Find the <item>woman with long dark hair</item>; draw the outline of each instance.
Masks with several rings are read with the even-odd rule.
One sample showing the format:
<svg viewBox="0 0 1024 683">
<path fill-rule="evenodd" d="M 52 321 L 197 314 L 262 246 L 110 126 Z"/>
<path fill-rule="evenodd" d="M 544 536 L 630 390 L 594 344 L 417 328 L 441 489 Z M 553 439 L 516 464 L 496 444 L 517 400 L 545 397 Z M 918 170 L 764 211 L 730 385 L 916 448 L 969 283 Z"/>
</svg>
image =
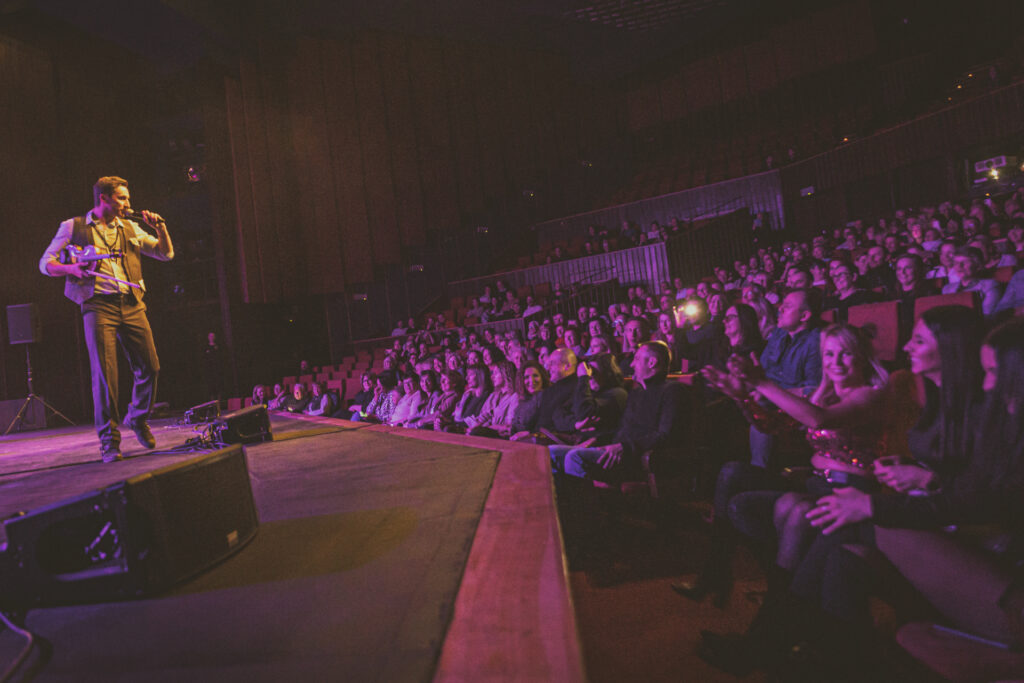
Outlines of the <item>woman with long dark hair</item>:
<svg viewBox="0 0 1024 683">
<path fill-rule="evenodd" d="M 465 421 L 470 435 L 496 437 L 508 437 L 511 433 L 511 424 L 520 399 L 515 389 L 517 369 L 511 361 L 503 360 L 493 365 L 490 369 L 491 382 L 493 389 L 479 413 L 473 416 L 467 417 Z"/>
<path fill-rule="evenodd" d="M 945 306 L 928 309 L 914 326 L 911 338 L 904 347 L 910 364 L 910 371 L 920 379 L 924 405 L 919 418 L 906 434 L 910 459 L 893 456 L 880 458 L 874 466 L 876 476 L 881 483 L 899 492 L 936 489 L 947 479 L 962 470 L 968 452 L 972 431 L 969 424 L 972 408 L 980 399 L 980 367 L 978 361 L 983 325 L 981 317 L 976 310 L 961 306 Z"/>
<path fill-rule="evenodd" d="M 512 420 L 511 431 L 513 436 L 525 436 L 534 430 L 542 391 L 550 385 L 549 375 L 546 369 L 539 363 L 531 360 L 523 363 L 516 377 L 516 390 L 520 400 Z"/>
<path fill-rule="evenodd" d="M 420 429 L 431 429 L 449 419 L 454 411 L 465 385 L 465 381 L 462 374 L 454 370 L 449 370 L 439 374 L 440 395 L 434 400 L 428 402 L 428 411 L 420 417 L 410 422 L 408 426 Z"/>
<path fill-rule="evenodd" d="M 712 364 L 717 368 L 725 370 L 727 359 L 733 355 L 749 357 L 752 353 L 759 356 L 764 346 L 764 339 L 761 334 L 758 314 L 753 307 L 746 304 L 737 302 L 727 308 L 722 318 L 723 328 L 723 335 L 712 359 Z"/>
</svg>

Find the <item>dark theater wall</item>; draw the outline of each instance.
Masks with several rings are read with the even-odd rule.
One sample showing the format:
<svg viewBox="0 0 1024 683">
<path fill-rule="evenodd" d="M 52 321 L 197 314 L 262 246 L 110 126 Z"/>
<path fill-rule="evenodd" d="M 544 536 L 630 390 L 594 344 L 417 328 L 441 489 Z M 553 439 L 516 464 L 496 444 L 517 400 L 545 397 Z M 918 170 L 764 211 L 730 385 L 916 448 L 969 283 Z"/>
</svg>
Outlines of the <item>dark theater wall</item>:
<svg viewBox="0 0 1024 683">
<path fill-rule="evenodd" d="M 554 170 L 573 162 L 615 133 L 623 106 L 603 90 L 575 86 L 564 58 L 536 52 L 443 39 L 366 32 L 346 41 L 309 38 L 260 44 L 256 57 L 242 61 L 239 77 L 226 79 L 226 102 L 236 204 L 235 235 L 242 247 L 238 262 L 243 272 L 243 296 L 247 302 L 276 302 L 306 295 L 355 291 L 378 278 L 385 267 L 403 264 L 403 255 L 437 237 L 450 236 L 497 213 L 524 189 L 552 190 Z"/>
<path fill-rule="evenodd" d="M 665 65 L 662 72 L 653 72 L 630 86 L 628 118 L 630 130 L 638 131 L 678 120 L 704 110 L 720 108 L 729 103 L 743 102 L 746 109 L 755 106 L 754 96 L 776 89 L 780 84 L 870 56 L 877 49 L 868 0 L 853 0 L 813 12 L 771 27 L 757 38 L 733 47 L 707 46 L 706 52 L 675 67 Z M 721 125 L 727 127 L 731 122 L 723 119 Z M 700 46 L 693 46 L 690 51 L 698 51 Z M 782 112 L 787 116 L 796 112 Z"/>
</svg>

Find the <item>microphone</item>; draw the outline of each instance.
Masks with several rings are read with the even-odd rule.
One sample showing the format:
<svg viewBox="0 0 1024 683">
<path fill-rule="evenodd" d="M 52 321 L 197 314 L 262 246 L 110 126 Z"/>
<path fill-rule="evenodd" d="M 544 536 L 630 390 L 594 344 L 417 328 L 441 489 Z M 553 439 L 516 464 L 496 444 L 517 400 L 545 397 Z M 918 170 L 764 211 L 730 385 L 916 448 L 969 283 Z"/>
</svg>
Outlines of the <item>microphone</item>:
<svg viewBox="0 0 1024 683">
<path fill-rule="evenodd" d="M 144 218 L 141 212 L 133 211 L 129 211 L 124 215 L 120 217 L 137 222 L 145 225 L 149 225 Z"/>
</svg>

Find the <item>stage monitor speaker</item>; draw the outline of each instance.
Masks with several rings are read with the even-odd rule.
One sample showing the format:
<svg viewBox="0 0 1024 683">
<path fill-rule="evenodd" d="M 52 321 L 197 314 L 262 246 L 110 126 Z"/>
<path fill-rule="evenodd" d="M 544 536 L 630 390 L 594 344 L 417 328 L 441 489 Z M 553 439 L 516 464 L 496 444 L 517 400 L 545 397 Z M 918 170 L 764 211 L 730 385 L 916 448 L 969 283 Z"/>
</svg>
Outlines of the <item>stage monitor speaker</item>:
<svg viewBox="0 0 1024 683">
<path fill-rule="evenodd" d="M 223 444 L 244 444 L 268 441 L 272 439 L 272 434 L 266 406 L 261 404 L 228 413 L 215 421 L 212 426 L 213 437 L 216 442 Z"/>
<path fill-rule="evenodd" d="M 212 421 L 220 416 L 220 404 L 219 400 L 213 400 L 193 407 L 185 411 L 184 416 L 184 424 L 204 424 Z"/>
<path fill-rule="evenodd" d="M 41 341 L 41 329 L 36 304 L 30 303 L 28 304 L 8 305 L 6 310 L 10 345 L 34 343 Z"/>
<path fill-rule="evenodd" d="M 4 522 L 8 545 L 0 560 L 0 606 L 29 608 L 34 606 L 98 602 L 139 597 L 156 593 L 202 572 L 241 549 L 256 534 L 258 523 L 243 447 L 236 445 L 178 464 L 142 474 L 99 490 L 56 503 Z"/>
</svg>

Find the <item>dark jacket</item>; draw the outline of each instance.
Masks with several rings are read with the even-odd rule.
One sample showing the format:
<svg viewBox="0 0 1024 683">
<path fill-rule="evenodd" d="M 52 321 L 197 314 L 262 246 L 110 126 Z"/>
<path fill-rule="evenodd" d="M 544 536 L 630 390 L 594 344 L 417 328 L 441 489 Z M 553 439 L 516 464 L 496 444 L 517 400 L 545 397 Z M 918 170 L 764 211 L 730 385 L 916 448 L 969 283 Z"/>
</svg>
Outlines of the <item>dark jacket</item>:
<svg viewBox="0 0 1024 683">
<path fill-rule="evenodd" d="M 563 433 L 575 431 L 575 423 L 595 414 L 596 404 L 589 390 L 589 378 L 570 375 L 553 384 L 541 392 L 538 410 L 533 425 L 528 427 L 531 432 L 543 429 Z M 578 384 L 587 384 L 578 399 L 577 395 Z"/>
<path fill-rule="evenodd" d="M 685 417 L 689 412 L 690 388 L 679 382 L 667 380 L 665 374 L 648 379 L 646 388 L 638 385 L 629 393 L 620 428 L 612 441 L 624 445 L 623 458 L 636 461 L 644 452 L 684 446 L 688 436 L 685 427 Z"/>
</svg>

